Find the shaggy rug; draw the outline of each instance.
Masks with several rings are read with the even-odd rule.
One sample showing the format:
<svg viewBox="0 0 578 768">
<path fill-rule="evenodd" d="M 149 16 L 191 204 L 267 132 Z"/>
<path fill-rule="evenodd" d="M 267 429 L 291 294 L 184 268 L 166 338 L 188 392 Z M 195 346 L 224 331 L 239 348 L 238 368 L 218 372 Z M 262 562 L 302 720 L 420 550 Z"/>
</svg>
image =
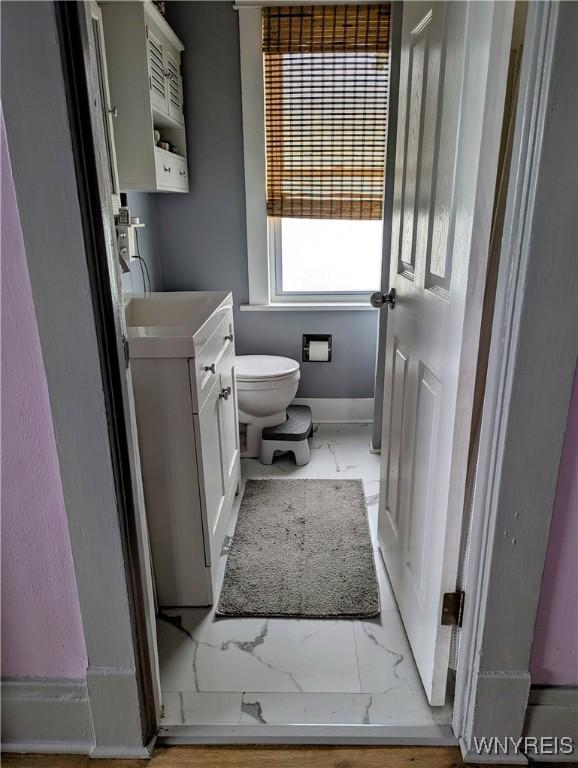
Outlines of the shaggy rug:
<svg viewBox="0 0 578 768">
<path fill-rule="evenodd" d="M 362 480 L 247 480 L 227 563 L 217 614 L 224 616 L 258 616 L 312 618 L 354 618 L 371 617 L 379 614 L 379 592 Z"/>
</svg>

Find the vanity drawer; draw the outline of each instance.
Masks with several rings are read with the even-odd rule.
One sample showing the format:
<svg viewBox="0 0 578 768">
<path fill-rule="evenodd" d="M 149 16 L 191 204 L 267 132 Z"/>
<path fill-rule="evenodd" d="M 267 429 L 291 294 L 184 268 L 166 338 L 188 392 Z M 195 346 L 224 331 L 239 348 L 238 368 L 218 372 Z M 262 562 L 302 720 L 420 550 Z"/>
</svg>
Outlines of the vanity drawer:
<svg viewBox="0 0 578 768">
<path fill-rule="evenodd" d="M 155 166 L 157 183 L 158 189 L 175 190 L 188 190 L 188 174 L 186 160 L 179 156 L 171 153 L 159 148 L 155 148 Z"/>
<path fill-rule="evenodd" d="M 191 368 L 195 367 L 191 372 L 192 399 L 194 412 L 199 412 L 203 406 L 212 384 L 220 376 L 224 355 L 230 350 L 234 356 L 233 319 L 233 313 L 229 310 L 217 328 L 198 352 L 195 358 L 190 360 Z"/>
</svg>

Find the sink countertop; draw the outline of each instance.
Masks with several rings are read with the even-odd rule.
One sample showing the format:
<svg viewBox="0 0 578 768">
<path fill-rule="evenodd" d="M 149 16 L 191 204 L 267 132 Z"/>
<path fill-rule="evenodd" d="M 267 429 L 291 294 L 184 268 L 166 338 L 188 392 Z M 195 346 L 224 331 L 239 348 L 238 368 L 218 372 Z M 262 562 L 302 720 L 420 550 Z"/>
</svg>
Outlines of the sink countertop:
<svg viewBox="0 0 578 768">
<path fill-rule="evenodd" d="M 226 313 L 233 310 L 232 294 L 228 291 L 196 292 L 153 292 L 149 294 L 140 293 L 127 296 L 124 304 L 127 327 L 127 335 L 131 357 L 195 357 L 195 351 L 200 349 L 222 320 Z"/>
</svg>

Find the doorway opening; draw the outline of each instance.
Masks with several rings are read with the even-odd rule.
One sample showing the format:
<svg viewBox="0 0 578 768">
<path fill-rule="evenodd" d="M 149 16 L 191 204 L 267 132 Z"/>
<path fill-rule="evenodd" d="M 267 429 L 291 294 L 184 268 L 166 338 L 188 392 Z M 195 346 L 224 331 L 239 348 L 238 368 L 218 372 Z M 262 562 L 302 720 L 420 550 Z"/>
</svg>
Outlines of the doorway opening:
<svg viewBox="0 0 578 768">
<path fill-rule="evenodd" d="M 368 514 L 371 541 L 380 587 L 379 617 L 365 619 L 219 618 L 214 607 L 162 608 L 156 612 L 161 701 L 160 733 L 166 740 L 201 737 L 205 726 L 374 726 L 413 729 L 424 738 L 452 740 L 452 674 L 448 675 L 450 629 L 444 629 L 448 656 L 438 669 L 434 658 L 429 669 L 417 658 L 416 629 L 403 604 L 407 595 L 394 558 L 390 556 L 401 528 L 392 519 L 389 493 L 399 501 L 409 489 L 414 503 L 425 509 L 429 503 L 427 482 L 405 490 L 391 484 L 392 477 L 403 480 L 404 430 L 414 431 L 419 437 L 420 421 L 402 424 L 409 391 L 395 389 L 399 371 L 391 365 L 385 423 L 387 455 L 381 459 L 368 451 L 372 431 L 370 423 L 344 424 L 318 423 L 313 434 L 311 463 L 301 469 L 285 456 L 266 468 L 252 457 L 242 460 L 242 485 L 229 519 L 224 520 L 225 542 L 213 567 L 217 595 L 220 590 L 246 481 L 269 478 L 362 480 Z M 407 21 L 406 32 L 414 58 L 406 68 L 406 79 L 400 81 L 400 96 L 407 106 L 401 133 L 405 138 L 404 155 L 427 163 L 426 150 L 436 154 L 433 138 L 444 123 L 434 106 L 428 133 L 427 112 L 433 105 L 420 90 L 425 71 L 417 65 L 425 62 L 429 35 L 443 35 L 448 18 L 420 14 L 419 4 L 413 4 L 415 17 Z M 418 213 L 421 187 L 408 174 L 404 200 L 415 216 L 408 225 L 414 241 L 401 238 L 401 250 L 392 275 L 418 286 L 420 265 Z M 433 266 L 431 246 L 427 252 L 429 281 L 420 287 L 447 303 L 451 285 L 451 260 Z M 433 402 L 438 395 L 435 364 L 422 360 L 420 380 Z M 424 560 L 429 543 L 427 523 L 424 519 L 414 544 Z M 443 83 L 444 65 L 431 58 L 428 83 Z M 395 333 L 389 341 L 391 352 L 403 362 L 404 352 Z M 432 426 L 437 417 L 426 399 L 415 400 L 421 405 Z M 431 454 L 413 457 L 420 467 L 431 466 Z M 421 112 L 415 116 L 407 111 L 417 93 Z M 459 541 L 461 533 L 461 509 L 451 536 Z M 507 152 L 502 152 L 500 176 L 506 173 Z M 389 566 L 393 589 L 381 554 Z M 502 125 L 502 142 L 509 123 Z M 437 235 L 448 238 L 447 228 Z"/>
</svg>

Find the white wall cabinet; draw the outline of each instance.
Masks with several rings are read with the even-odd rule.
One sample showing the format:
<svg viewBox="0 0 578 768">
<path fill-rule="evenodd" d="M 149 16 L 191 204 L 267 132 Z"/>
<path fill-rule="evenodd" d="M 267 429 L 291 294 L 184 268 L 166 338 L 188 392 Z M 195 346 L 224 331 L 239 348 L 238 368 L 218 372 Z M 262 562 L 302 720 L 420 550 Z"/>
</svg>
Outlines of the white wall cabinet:
<svg viewBox="0 0 578 768">
<path fill-rule="evenodd" d="M 183 89 L 181 73 L 181 55 L 185 47 L 166 21 L 149 0 L 143 2 L 102 2 L 101 7 L 107 58 L 119 181 L 120 191 L 187 192 L 189 188 L 183 106 Z M 155 147 L 154 130 L 159 130 L 162 139 L 172 143 L 177 149 L 177 154 Z"/>
<path fill-rule="evenodd" d="M 191 338 L 155 344 L 156 338 L 131 337 L 129 332 L 129 344 L 145 496 L 158 603 L 162 607 L 211 605 L 215 599 L 216 575 L 223 542 L 240 479 L 240 457 L 234 365 L 235 358 L 232 301 L 229 293 L 227 298 Z"/>
<path fill-rule="evenodd" d="M 150 10 L 145 15 L 145 27 L 150 100 L 153 111 L 157 112 L 160 117 L 166 117 L 184 126 L 181 66 L 180 58 L 183 47 L 178 38 L 173 37 L 173 43 L 168 38 L 168 34 L 173 35 L 172 30 L 168 33 L 165 25 L 165 35 L 160 31 L 158 25 L 159 19 L 155 20 L 150 17 Z"/>
</svg>

